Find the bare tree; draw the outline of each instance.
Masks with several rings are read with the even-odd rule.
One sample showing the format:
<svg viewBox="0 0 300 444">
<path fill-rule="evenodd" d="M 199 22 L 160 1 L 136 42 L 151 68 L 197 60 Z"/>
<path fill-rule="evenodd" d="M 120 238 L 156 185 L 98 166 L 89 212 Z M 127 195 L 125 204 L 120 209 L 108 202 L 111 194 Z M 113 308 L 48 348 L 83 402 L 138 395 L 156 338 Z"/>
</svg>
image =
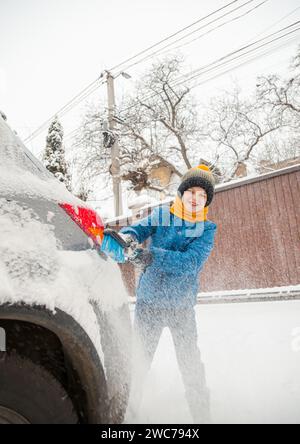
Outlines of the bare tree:
<svg viewBox="0 0 300 444">
<path fill-rule="evenodd" d="M 292 60 L 290 66 L 290 74 L 287 80 L 276 75 L 259 76 L 256 87 L 256 96 L 261 105 L 268 114 L 276 117 L 282 121 L 282 128 L 280 140 L 273 141 L 274 152 L 276 156 L 277 161 L 287 158 L 294 158 L 300 155 L 300 45 L 295 56 Z"/>
<path fill-rule="evenodd" d="M 158 166 L 165 166 L 179 179 L 186 170 L 209 159 L 211 168 L 218 172 L 219 180 L 227 181 L 236 176 L 241 169 L 246 169 L 251 164 L 258 167 L 262 160 L 275 162 L 287 157 L 299 154 L 300 138 L 300 48 L 291 65 L 291 76 L 286 80 L 274 75 L 258 77 L 255 94 L 244 97 L 239 87 L 235 85 L 231 90 L 211 99 L 207 107 L 202 106 L 202 116 L 189 88 L 179 81 L 184 62 L 180 56 L 172 56 L 156 62 L 137 85 L 134 93 L 126 99 L 120 108 L 116 111 L 117 133 L 111 134 L 105 129 L 106 109 L 90 105 L 84 117 L 81 129 L 74 144 L 76 163 L 79 167 L 78 180 L 88 182 L 101 174 L 109 185 L 111 169 L 111 157 L 110 138 L 118 137 L 120 146 L 120 156 L 121 178 L 131 183 L 131 188 L 137 191 L 144 189 L 159 191 L 165 191 L 168 186 L 164 187 L 152 178 L 151 171 Z"/>
<path fill-rule="evenodd" d="M 100 106 L 92 103 L 87 103 L 86 107 L 79 130 L 75 134 L 71 148 L 71 152 L 74 174 L 74 185 L 73 183 L 74 192 L 79 196 L 83 196 L 85 200 L 87 199 L 94 179 L 101 175 L 104 180 L 105 186 L 109 186 L 110 175 L 109 174 L 109 167 L 111 160 L 111 151 L 104 142 L 103 131 L 103 127 L 106 117 L 106 111 L 104 105 Z"/>
<path fill-rule="evenodd" d="M 264 107 L 266 112 L 272 115 L 276 115 L 282 120 L 283 124 L 288 130 L 285 135 L 284 142 L 281 147 L 282 156 L 288 154 L 296 156 L 300 154 L 300 45 L 296 55 L 292 60 L 290 67 L 291 73 L 288 79 L 283 79 L 276 75 L 262 76 L 258 78 L 257 87 L 257 98 Z"/>
<path fill-rule="evenodd" d="M 123 149 L 121 161 L 128 169 L 126 177 L 136 177 L 137 172 L 144 177 L 144 185 L 150 188 L 153 186 L 147 177 L 149 168 L 158 163 L 169 167 L 172 172 L 180 178 L 187 168 L 190 169 L 204 151 L 200 152 L 201 127 L 196 108 L 189 89 L 177 81 L 184 61 L 178 56 L 172 56 L 154 64 L 149 72 L 137 86 L 136 93 L 127 103 L 124 111 L 119 113 L 118 118 L 122 126 L 121 135 Z M 145 169 L 145 161 L 147 159 L 147 166 Z"/>
<path fill-rule="evenodd" d="M 183 60 L 178 56 L 173 56 L 155 63 L 149 71 L 137 85 L 134 93 L 124 101 L 120 109 L 116 112 L 117 132 L 112 137 L 118 137 L 120 148 L 120 156 L 121 178 L 130 182 L 131 188 L 137 191 L 144 189 L 163 191 L 167 188 L 162 186 L 151 178 L 151 170 L 157 166 L 166 166 L 176 177 L 180 178 L 186 170 L 197 164 L 200 157 L 208 157 L 203 149 L 201 124 L 198 117 L 197 110 L 189 89 L 176 81 L 183 69 Z M 99 111 L 95 105 L 89 105 L 83 119 L 81 129 L 77 136 L 73 149 L 79 171 L 78 178 L 87 182 L 97 175 L 103 175 L 106 179 L 108 184 L 110 178 L 111 152 L 103 134 L 109 135 L 104 128 L 106 117 L 105 106 Z"/>
<path fill-rule="evenodd" d="M 293 123 L 299 127 L 300 113 L 300 46 L 297 54 L 293 59 L 290 67 L 291 69 L 291 76 L 287 79 L 281 79 L 278 75 L 260 76 L 257 83 L 257 94 L 258 100 L 266 106 L 272 112 L 281 113 L 288 124 L 292 126 Z"/>
<path fill-rule="evenodd" d="M 247 167 L 247 163 L 252 161 L 253 165 L 257 162 L 257 155 L 259 158 L 263 151 L 265 142 L 270 135 L 284 126 L 282 119 L 282 115 L 278 113 L 268 113 L 262 103 L 252 97 L 248 98 L 242 97 L 241 91 L 239 87 L 235 86 L 231 92 L 225 91 L 223 95 L 212 99 L 206 109 L 207 137 L 216 144 L 220 157 L 226 156 L 228 164 L 222 159 L 226 170 L 224 180 L 229 180 L 236 176 L 240 170 Z"/>
</svg>

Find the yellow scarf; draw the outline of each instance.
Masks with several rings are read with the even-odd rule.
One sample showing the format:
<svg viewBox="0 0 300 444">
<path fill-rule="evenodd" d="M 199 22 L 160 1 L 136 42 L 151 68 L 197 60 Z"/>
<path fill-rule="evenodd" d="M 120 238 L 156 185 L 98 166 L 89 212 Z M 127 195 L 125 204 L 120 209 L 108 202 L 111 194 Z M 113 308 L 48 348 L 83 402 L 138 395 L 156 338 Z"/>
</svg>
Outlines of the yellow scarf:
<svg viewBox="0 0 300 444">
<path fill-rule="evenodd" d="M 198 213 L 188 211 L 184 206 L 183 202 L 182 201 L 178 195 L 177 195 L 174 203 L 171 207 L 169 211 L 178 217 L 185 220 L 189 222 L 198 222 L 207 220 L 208 207 L 204 207 L 201 211 L 197 212 Z"/>
</svg>

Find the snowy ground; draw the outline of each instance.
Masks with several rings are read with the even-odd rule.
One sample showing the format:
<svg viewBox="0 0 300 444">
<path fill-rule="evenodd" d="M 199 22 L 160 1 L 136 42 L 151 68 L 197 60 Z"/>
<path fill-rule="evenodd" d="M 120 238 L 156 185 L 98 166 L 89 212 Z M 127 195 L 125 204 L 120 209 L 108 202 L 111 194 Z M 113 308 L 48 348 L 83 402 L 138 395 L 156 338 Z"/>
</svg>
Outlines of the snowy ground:
<svg viewBox="0 0 300 444">
<path fill-rule="evenodd" d="M 207 380 L 211 393 L 213 423 L 300 423 L 300 301 L 252 303 L 209 305 L 198 305 L 196 309 L 198 321 L 199 345 L 206 368 Z M 191 423 L 192 421 L 185 398 L 183 385 L 177 365 L 171 336 L 169 330 L 165 329 L 162 335 L 145 388 L 142 405 L 138 417 L 127 416 L 125 420 L 129 423 Z"/>
</svg>

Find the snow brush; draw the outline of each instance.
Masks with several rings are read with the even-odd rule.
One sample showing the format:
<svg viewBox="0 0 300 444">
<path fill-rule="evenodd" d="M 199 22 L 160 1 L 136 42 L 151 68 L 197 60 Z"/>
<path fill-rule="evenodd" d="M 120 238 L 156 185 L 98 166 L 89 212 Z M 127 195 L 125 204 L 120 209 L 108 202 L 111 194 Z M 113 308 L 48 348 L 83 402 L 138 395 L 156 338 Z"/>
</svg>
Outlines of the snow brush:
<svg viewBox="0 0 300 444">
<path fill-rule="evenodd" d="M 93 210 L 89 208 L 60 203 L 59 205 L 78 226 L 92 239 L 98 249 L 100 246 L 100 251 L 109 256 L 117 262 L 122 263 L 126 262 L 126 258 L 125 253 L 130 245 L 130 242 L 126 242 L 115 230 L 108 228 L 104 229 L 104 225 L 100 216 Z"/>
<path fill-rule="evenodd" d="M 126 263 L 125 249 L 129 247 L 130 243 L 125 241 L 116 231 L 110 228 L 106 228 L 104 231 L 104 237 L 101 246 L 100 250 L 105 254 L 110 257 L 115 261 L 119 263 Z"/>
</svg>

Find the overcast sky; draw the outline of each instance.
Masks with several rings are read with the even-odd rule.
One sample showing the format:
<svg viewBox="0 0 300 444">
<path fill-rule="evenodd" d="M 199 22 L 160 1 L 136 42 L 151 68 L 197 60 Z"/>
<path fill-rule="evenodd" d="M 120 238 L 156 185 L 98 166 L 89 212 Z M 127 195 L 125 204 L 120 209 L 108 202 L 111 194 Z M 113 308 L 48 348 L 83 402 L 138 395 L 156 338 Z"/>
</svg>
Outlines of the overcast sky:
<svg viewBox="0 0 300 444">
<path fill-rule="evenodd" d="M 108 69 L 140 51 L 228 3 L 230 0 L 127 0 L 0 0 L 0 108 L 7 114 L 10 124 L 23 138 L 27 136 L 92 81 L 96 79 L 103 69 Z M 248 15 L 210 34 L 206 37 L 182 48 L 182 52 L 186 55 L 188 67 L 195 69 L 241 46 L 264 31 L 268 34 L 299 19 L 300 15 L 299 0 L 268 0 L 266 3 Z M 273 54 L 230 74 L 230 78 L 236 78 L 245 86 L 253 87 L 256 75 L 268 71 L 280 71 L 287 65 L 288 59 L 295 51 L 297 42 Z M 133 82 L 148 65 L 142 63 L 136 68 L 129 70 L 132 80 L 118 79 L 117 93 L 126 91 L 126 86 Z M 198 88 L 196 93 L 199 97 L 216 92 L 229 79 L 219 78 L 202 88 Z M 44 134 L 41 139 L 31 142 L 29 147 L 37 154 L 44 139 Z M 68 120 L 64 131 L 73 130 L 75 119 Z M 255 0 L 242 10 L 246 11 L 264 0 Z M 247 2 L 241 0 L 236 3 L 235 7 Z"/>
</svg>

